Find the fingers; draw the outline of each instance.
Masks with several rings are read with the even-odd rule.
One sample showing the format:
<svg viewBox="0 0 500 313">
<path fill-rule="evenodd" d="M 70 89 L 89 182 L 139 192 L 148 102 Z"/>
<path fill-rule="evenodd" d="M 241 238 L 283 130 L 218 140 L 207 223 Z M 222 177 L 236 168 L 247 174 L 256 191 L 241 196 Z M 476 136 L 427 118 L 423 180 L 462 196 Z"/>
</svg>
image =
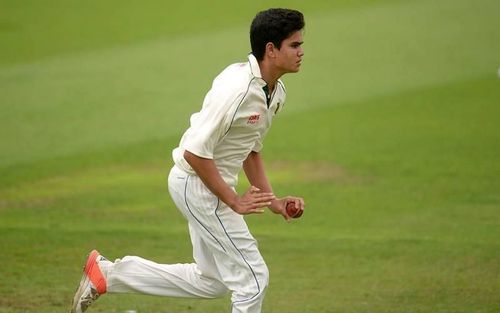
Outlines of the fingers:
<svg viewBox="0 0 500 313">
<path fill-rule="evenodd" d="M 252 186 L 249 188 L 249 192 L 252 193 L 257 193 L 261 190 L 260 189 L 254 186 Z"/>
<path fill-rule="evenodd" d="M 261 214 L 265 212 L 264 208 L 260 207 L 256 208 L 250 209 L 246 211 L 246 214 Z"/>
<path fill-rule="evenodd" d="M 251 186 L 243 196 L 239 199 L 236 211 L 240 214 L 261 214 L 265 212 L 264 208 L 270 206 L 272 200 L 276 199 L 275 195 L 271 192 L 264 192 L 255 186 Z"/>
<path fill-rule="evenodd" d="M 302 198 L 294 197 L 289 197 L 289 200 L 288 198 L 287 203 L 292 202 L 295 204 L 295 208 L 301 210 L 303 210 L 305 206 L 305 203 L 303 199 Z"/>
<path fill-rule="evenodd" d="M 283 198 L 277 199 L 273 192 L 265 192 L 254 186 L 251 186 L 241 198 L 237 206 L 237 212 L 240 214 L 261 214 L 265 212 L 264 208 L 269 207 L 274 213 L 281 214 L 287 222 L 291 221 L 294 218 L 299 218 L 303 213 L 305 206 L 304 198 L 290 196 Z M 292 215 L 294 216 L 289 216 L 285 207 L 292 202 L 297 212 Z"/>
<path fill-rule="evenodd" d="M 254 186 L 251 186 L 247 192 L 243 197 L 246 200 L 253 204 L 255 204 L 260 207 L 262 207 L 269 206 L 271 201 L 277 198 L 275 196 L 272 192 L 264 192 L 262 191 L 258 188 Z"/>
<path fill-rule="evenodd" d="M 255 207 L 253 208 L 258 208 L 262 209 L 271 205 L 271 201 L 275 199 L 275 196 L 272 194 L 269 194 L 265 195 L 259 195 L 246 200 L 248 200 L 248 205 Z"/>
<path fill-rule="evenodd" d="M 285 222 L 290 222 L 292 220 L 292 216 L 291 218 L 287 213 L 285 209 L 282 214 L 283 218 L 287 221 Z"/>
<path fill-rule="evenodd" d="M 289 196 L 285 198 L 284 205 L 284 209 L 282 213 L 284 217 L 288 222 L 292 219 L 301 217 L 304 211 L 305 205 L 303 198 Z M 288 215 L 287 209 L 286 209 L 289 204 L 293 204 L 295 211 L 292 216 Z"/>
<path fill-rule="evenodd" d="M 260 206 L 256 204 L 251 204 L 249 205 L 241 205 L 237 208 L 236 212 L 243 215 L 252 214 L 261 214 L 265 212 L 264 208 L 265 206 L 266 205 Z"/>
</svg>

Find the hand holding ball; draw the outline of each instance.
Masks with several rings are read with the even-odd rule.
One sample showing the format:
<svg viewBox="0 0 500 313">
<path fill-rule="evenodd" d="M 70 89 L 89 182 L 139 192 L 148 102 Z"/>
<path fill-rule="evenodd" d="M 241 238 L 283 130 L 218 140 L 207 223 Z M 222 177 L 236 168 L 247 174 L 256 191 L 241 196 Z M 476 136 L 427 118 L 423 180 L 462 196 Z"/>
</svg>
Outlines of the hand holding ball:
<svg viewBox="0 0 500 313">
<path fill-rule="evenodd" d="M 291 201 L 293 202 L 288 202 L 286 205 L 286 214 L 292 218 L 298 218 L 303 214 L 303 210 L 301 209 L 297 209 L 295 206 L 295 202 Z"/>
</svg>

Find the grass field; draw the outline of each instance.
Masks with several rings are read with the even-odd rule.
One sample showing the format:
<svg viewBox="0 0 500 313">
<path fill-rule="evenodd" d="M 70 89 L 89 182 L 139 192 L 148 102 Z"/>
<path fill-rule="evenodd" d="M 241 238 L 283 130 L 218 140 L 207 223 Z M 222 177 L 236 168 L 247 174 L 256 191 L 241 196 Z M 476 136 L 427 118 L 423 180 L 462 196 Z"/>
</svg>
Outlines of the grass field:
<svg viewBox="0 0 500 313">
<path fill-rule="evenodd" d="M 305 58 L 300 74 L 284 77 L 288 92 L 286 108 L 275 121 L 262 151 L 277 195 L 297 194 L 305 197 L 308 209 L 301 219 L 288 224 L 270 213 L 246 218 L 272 273 L 264 308 L 265 313 L 342 312 L 500 312 L 500 79 L 496 74 L 500 64 L 500 2 L 495 0 L 347 1 L 252 1 L 179 2 L 159 1 L 133 2 L 113 1 L 0 1 L 0 6 L 0 242 L 2 247 L 0 277 L 0 312 L 67 313 L 86 253 L 94 247 L 110 258 L 133 254 L 164 263 L 191 262 L 191 248 L 185 223 L 168 196 L 165 178 L 172 163 L 169 153 L 177 144 L 191 114 L 198 109 L 213 77 L 229 63 L 245 60 L 248 50 L 248 25 L 257 11 L 274 5 L 300 8 L 306 15 Z M 229 298 L 207 301 L 112 294 L 101 298 L 88 312 L 125 312 L 205 313 L 228 312 Z"/>
</svg>

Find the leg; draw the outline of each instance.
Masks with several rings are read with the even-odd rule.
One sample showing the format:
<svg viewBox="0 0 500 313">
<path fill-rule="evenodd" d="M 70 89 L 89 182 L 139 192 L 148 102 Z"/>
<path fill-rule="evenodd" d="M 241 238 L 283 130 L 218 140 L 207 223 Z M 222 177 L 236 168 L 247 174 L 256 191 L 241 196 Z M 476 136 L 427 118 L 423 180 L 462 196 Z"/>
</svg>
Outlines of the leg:
<svg viewBox="0 0 500 313">
<path fill-rule="evenodd" d="M 229 290 L 232 292 L 232 313 L 260 313 L 268 279 L 268 269 L 242 216 L 237 214 L 211 194 L 198 177 L 186 174 L 174 167 L 169 177 L 169 188 L 173 199 L 179 209 L 189 221 L 189 227 L 193 248 L 193 254 L 196 264 L 158 264 L 140 257 L 128 256 L 115 263 L 103 259 L 98 263 L 107 281 L 107 291 L 111 293 L 136 293 L 165 296 L 211 298 L 221 296 Z M 82 312 L 92 303 L 82 307 L 82 301 L 87 299 L 86 294 L 74 304 L 75 312 Z M 90 284 L 86 284 L 90 297 L 95 288 Z M 99 294 L 91 299 L 95 300 Z"/>
<path fill-rule="evenodd" d="M 160 264 L 135 256 L 126 256 L 121 260 L 113 264 L 108 273 L 107 278 L 108 283 L 107 287 L 109 293 L 135 293 L 162 296 L 200 298 L 214 298 L 219 297 L 227 293 L 225 286 L 215 279 L 203 276 L 196 264 Z"/>
<path fill-rule="evenodd" d="M 269 275 L 268 269 L 258 249 L 256 240 L 252 237 L 242 216 L 237 214 L 231 209 L 225 205 L 221 205 L 216 212 L 220 227 L 223 229 L 226 237 L 224 241 L 227 242 L 230 248 L 230 254 L 217 256 L 221 275 L 224 282 L 232 292 L 232 313 L 240 313 L 261 312 L 262 303 L 265 295 L 265 291 L 268 285 Z M 227 259 L 228 255 L 231 255 L 231 260 Z"/>
<path fill-rule="evenodd" d="M 107 292 L 114 293 L 135 293 L 164 296 L 183 297 L 212 298 L 218 297 L 227 293 L 227 288 L 217 279 L 203 275 L 196 264 L 160 264 L 138 257 L 128 256 L 113 263 L 109 261 L 94 250 L 90 253 L 85 264 L 82 278 L 73 300 L 71 313 L 84 313 L 94 301 L 101 295 Z"/>
<path fill-rule="evenodd" d="M 193 247 L 194 264 L 160 264 L 135 256 L 127 256 L 107 268 L 107 288 L 110 293 L 136 293 L 163 296 L 205 298 L 215 298 L 226 294 L 228 290 L 225 285 L 221 283 L 221 278 L 217 269 L 213 255 L 213 248 L 207 245 L 204 238 L 206 230 L 197 226 L 198 222 L 188 211 L 180 209 L 186 205 L 184 191 L 186 174 L 181 172 L 181 178 L 173 174 L 169 175 L 169 189 L 174 201 L 188 220 L 190 235 Z"/>
<path fill-rule="evenodd" d="M 223 282 L 226 287 L 232 292 L 232 302 L 233 312 L 260 312 L 263 299 L 269 276 L 267 267 L 257 247 L 257 243 L 250 233 L 243 217 L 232 210 L 211 193 L 197 176 L 186 174 L 174 168 L 169 178 L 169 184 L 170 192 L 177 206 L 189 221 L 193 245 L 194 257 L 201 271 L 205 276 L 212 277 Z"/>
</svg>

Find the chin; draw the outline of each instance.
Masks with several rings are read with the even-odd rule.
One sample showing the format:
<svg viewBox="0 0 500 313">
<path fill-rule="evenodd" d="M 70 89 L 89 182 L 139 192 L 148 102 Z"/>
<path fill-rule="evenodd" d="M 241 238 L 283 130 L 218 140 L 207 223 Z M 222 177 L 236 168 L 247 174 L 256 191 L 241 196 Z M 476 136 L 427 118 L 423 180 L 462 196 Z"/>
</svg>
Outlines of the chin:
<svg viewBox="0 0 500 313">
<path fill-rule="evenodd" d="M 296 66 L 295 66 L 287 68 L 284 72 L 285 73 L 296 73 L 300 71 L 300 65 Z"/>
</svg>

